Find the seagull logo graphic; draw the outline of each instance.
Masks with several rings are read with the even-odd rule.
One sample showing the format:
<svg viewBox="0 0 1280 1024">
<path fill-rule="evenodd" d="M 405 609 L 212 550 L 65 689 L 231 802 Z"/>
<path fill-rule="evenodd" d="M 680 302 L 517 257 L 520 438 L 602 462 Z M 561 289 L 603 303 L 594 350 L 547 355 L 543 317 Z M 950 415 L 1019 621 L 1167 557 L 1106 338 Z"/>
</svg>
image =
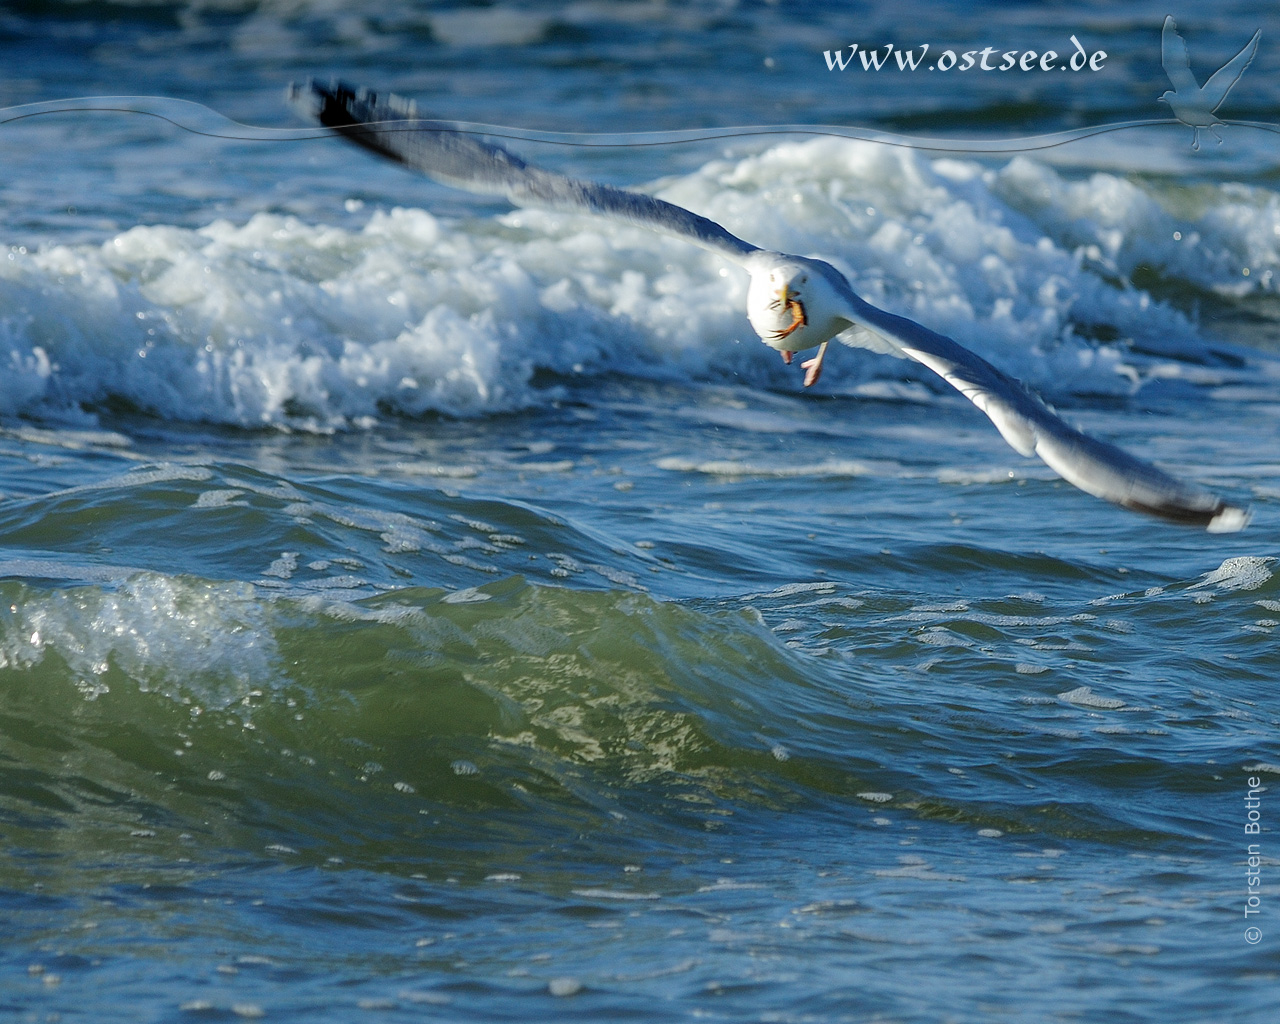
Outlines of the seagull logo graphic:
<svg viewBox="0 0 1280 1024">
<path fill-rule="evenodd" d="M 1214 115 L 1256 54 L 1261 32 L 1256 30 L 1250 41 L 1226 64 L 1211 76 L 1202 88 L 1190 70 L 1190 61 L 1185 42 L 1177 30 L 1174 18 L 1167 15 L 1163 23 L 1161 43 L 1162 65 L 1174 89 L 1164 92 L 1157 100 L 1167 103 L 1178 120 L 1194 130 L 1192 150 L 1200 150 L 1199 131 L 1206 128 L 1221 145 L 1222 139 L 1213 129 L 1225 124 Z"/>
</svg>

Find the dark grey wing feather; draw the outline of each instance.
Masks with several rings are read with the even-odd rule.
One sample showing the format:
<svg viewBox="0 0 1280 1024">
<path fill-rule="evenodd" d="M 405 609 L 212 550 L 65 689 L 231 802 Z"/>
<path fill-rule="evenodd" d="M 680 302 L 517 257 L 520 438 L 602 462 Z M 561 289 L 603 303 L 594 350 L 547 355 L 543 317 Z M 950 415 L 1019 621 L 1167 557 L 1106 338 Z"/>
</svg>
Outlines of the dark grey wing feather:
<svg viewBox="0 0 1280 1024">
<path fill-rule="evenodd" d="M 289 87 L 289 100 L 306 115 L 368 149 L 417 170 L 438 181 L 473 192 L 506 196 L 514 204 L 604 215 L 677 236 L 738 261 L 759 249 L 733 235 L 720 225 L 683 208 L 654 197 L 609 186 L 571 178 L 533 166 L 502 147 L 487 142 L 449 122 L 420 119 L 415 104 L 393 96 L 381 98 L 376 94 L 337 83 L 327 86 L 314 82 Z"/>
<path fill-rule="evenodd" d="M 984 412 L 1014 449 L 1026 456 L 1036 455 L 1069 482 L 1088 493 L 1121 506 L 1180 523 L 1201 526 L 1213 532 L 1233 532 L 1245 527 L 1249 512 L 1229 504 L 1217 495 L 1179 480 L 1113 445 L 1076 431 L 1020 383 L 954 341 L 906 318 L 884 311 L 865 302 L 844 282 L 843 288 L 853 322 L 892 342 L 902 354 L 933 369 Z"/>
</svg>

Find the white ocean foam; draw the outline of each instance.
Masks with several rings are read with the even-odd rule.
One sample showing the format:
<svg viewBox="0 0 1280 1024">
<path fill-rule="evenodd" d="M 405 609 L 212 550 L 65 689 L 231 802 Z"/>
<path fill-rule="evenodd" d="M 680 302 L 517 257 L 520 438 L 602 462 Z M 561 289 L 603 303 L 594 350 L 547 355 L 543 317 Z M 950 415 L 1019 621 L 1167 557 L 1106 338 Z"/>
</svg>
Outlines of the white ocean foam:
<svg viewBox="0 0 1280 1024">
<path fill-rule="evenodd" d="M 1104 697 L 1094 694 L 1089 686 L 1082 686 L 1069 691 L 1057 694 L 1058 698 L 1067 702 L 1080 706 L 1103 709 L 1115 709 L 1124 707 L 1124 701 L 1120 699 Z"/>
<path fill-rule="evenodd" d="M 834 582 L 824 581 L 800 582 L 784 585 L 770 592 L 743 595 L 739 600 L 748 601 L 763 598 L 782 598 L 811 593 L 828 594 L 834 593 L 838 586 Z"/>
<path fill-rule="evenodd" d="M 655 900 L 660 898 L 660 894 L 655 892 L 624 890 L 617 890 L 602 888 L 582 888 L 572 890 L 573 894 L 584 898 L 626 901 Z"/>
<path fill-rule="evenodd" d="M 170 463 L 161 463 L 150 467 L 142 467 L 98 481 L 46 493 L 43 498 L 59 497 L 91 491 L 148 487 L 155 484 L 173 481 L 205 482 L 213 478 L 213 472 L 205 467 Z"/>
<path fill-rule="evenodd" d="M 133 227 L 100 245 L 51 245 L 0 262 L 0 414 L 55 414 L 83 421 L 82 407 L 120 398 L 161 416 L 247 425 L 292 425 L 324 430 L 436 410 L 466 416 L 529 406 L 549 399 L 532 381 L 535 370 L 743 380 L 799 388 L 799 377 L 758 341 L 744 318 L 746 274 L 716 255 L 642 229 L 587 216 L 518 209 L 492 220 L 444 221 L 421 209 L 375 211 L 361 230 L 349 230 L 261 212 L 239 226 L 220 220 L 196 231 L 165 225 Z M 1174 355 L 1203 352 L 1206 344 L 1184 314 L 1136 289 L 1118 287 L 1106 277 L 1147 262 L 1209 289 L 1268 289 L 1280 254 L 1280 199 L 1266 190 L 1221 186 L 1206 194 L 1195 217 L 1171 214 L 1146 187 L 1104 173 L 1076 182 L 1021 156 L 997 170 L 839 138 L 776 144 L 756 156 L 718 160 L 661 184 L 659 194 L 714 217 L 757 244 L 826 256 L 845 269 L 866 298 L 948 332 L 1011 372 L 1048 391 L 1129 393 L 1149 375 L 1183 376 L 1181 364 L 1147 359 L 1075 336 L 1073 323 Z M 841 380 L 850 390 L 931 376 L 917 366 L 864 353 L 840 352 Z M 1214 370 L 1202 383 L 1223 384 L 1231 372 Z"/>
<path fill-rule="evenodd" d="M 235 500 L 246 492 L 237 488 L 231 489 L 216 489 L 202 492 L 195 503 L 190 507 L 200 509 L 218 509 L 232 507 L 248 507 L 248 502 Z"/>
<path fill-rule="evenodd" d="M 859 461 L 832 459 L 812 464 L 786 464 L 768 465 L 737 460 L 698 460 L 676 457 L 666 457 L 654 462 L 657 468 L 668 471 L 698 473 L 709 475 L 735 477 L 755 476 L 778 478 L 815 477 L 854 477 L 866 475 L 869 468 Z"/>
<path fill-rule="evenodd" d="M 1016 158 L 993 177 L 993 191 L 1065 247 L 1083 249 L 1088 257 L 1099 259 L 1128 277 L 1139 265 L 1159 268 L 1169 275 L 1227 295 L 1244 295 L 1259 291 L 1275 291 L 1280 283 L 1280 196 L 1269 190 L 1230 183 L 1219 187 L 1194 211 L 1174 212 L 1160 200 L 1159 190 L 1112 174 L 1097 173 L 1082 181 L 1065 180 L 1052 170 L 1025 158 Z"/>
<path fill-rule="evenodd" d="M 1219 568 L 1203 575 L 1200 581 L 1191 585 L 1188 589 L 1195 589 L 1212 586 L 1224 591 L 1241 590 L 1256 590 L 1273 577 L 1273 573 L 1269 565 L 1275 561 L 1275 557 L 1251 556 L 1239 556 L 1225 559 Z"/>
<path fill-rule="evenodd" d="M 114 667 L 129 677 L 143 690 L 156 690 L 176 699 L 184 698 L 215 706 L 226 706 L 275 679 L 276 650 L 266 604 L 249 584 L 208 582 L 153 573 L 137 573 L 115 588 L 85 587 L 53 591 L 43 596 L 29 595 L 0 627 L 0 665 L 28 666 L 43 660 L 47 652 L 55 652 L 78 678 L 80 689 L 90 698 L 106 691 L 104 680 Z"/>
<path fill-rule="evenodd" d="M 931 627 L 915 634 L 915 639 L 922 643 L 934 646 L 943 647 L 969 648 L 974 646 L 974 641 L 968 638 L 952 632 L 941 627 Z"/>
<path fill-rule="evenodd" d="M 114 582 L 142 572 L 140 568 L 96 563 L 65 562 L 52 559 L 30 558 L 0 558 L 0 578 L 45 579 Z"/>
</svg>

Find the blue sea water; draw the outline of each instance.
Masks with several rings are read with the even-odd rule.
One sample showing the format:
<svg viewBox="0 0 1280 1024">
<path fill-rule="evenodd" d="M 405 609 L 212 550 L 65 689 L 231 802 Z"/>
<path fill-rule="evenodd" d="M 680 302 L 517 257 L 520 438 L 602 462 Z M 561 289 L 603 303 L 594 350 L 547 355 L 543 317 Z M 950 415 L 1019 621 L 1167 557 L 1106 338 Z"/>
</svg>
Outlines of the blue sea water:
<svg viewBox="0 0 1280 1024">
<path fill-rule="evenodd" d="M 1253 508 L 1244 533 L 1210 536 L 1098 503 L 1007 447 L 982 414 L 919 366 L 841 346 L 808 392 L 745 321 L 745 275 L 716 256 L 630 226 L 509 206 L 426 182 L 333 139 L 288 142 L 201 136 L 142 114 L 61 113 L 2 124 L 0 306 L 0 1013 L 21 1021 L 548 1020 L 1260 1022 L 1272 1019 L 1280 962 L 1272 785 L 1280 771 L 1278 502 L 1280 498 L 1280 135 L 1234 124 L 1193 152 L 1191 129 L 1173 122 L 992 156 L 793 133 L 688 139 L 686 130 L 807 123 L 972 143 L 1164 118 L 1159 26 L 1174 13 L 1201 82 L 1262 28 L 1260 51 L 1222 109 L 1234 121 L 1280 121 L 1280 17 L 1241 3 L 1175 12 L 1158 5 L 575 3 L 568 6 L 296 2 L 31 2 L 0 10 L 0 107 L 103 94 L 190 100 L 252 127 L 297 127 L 282 98 L 288 81 L 336 76 L 414 97 L 429 115 L 547 133 L 686 132 L 603 147 L 512 141 L 526 158 L 684 203 L 757 244 L 831 259 L 868 299 L 948 333 L 1039 390 L 1071 421 Z M 1108 57 L 1099 72 L 829 72 L 822 52 L 857 44 L 1071 51 L 1070 35 Z"/>
</svg>

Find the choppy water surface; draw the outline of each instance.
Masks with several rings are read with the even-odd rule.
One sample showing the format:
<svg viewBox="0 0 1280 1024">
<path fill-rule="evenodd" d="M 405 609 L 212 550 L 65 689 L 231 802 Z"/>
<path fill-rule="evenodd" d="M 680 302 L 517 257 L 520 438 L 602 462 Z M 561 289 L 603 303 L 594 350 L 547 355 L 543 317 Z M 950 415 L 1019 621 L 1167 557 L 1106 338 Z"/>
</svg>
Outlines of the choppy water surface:
<svg viewBox="0 0 1280 1024">
<path fill-rule="evenodd" d="M 869 299 L 937 326 L 1035 386 L 1077 423 L 1254 507 L 1248 531 L 1215 538 L 1099 504 L 1008 449 L 982 415 L 912 365 L 842 348 L 812 393 L 749 332 L 741 272 L 679 242 L 586 218 L 516 210 L 424 183 L 329 141 L 277 146 L 196 138 L 141 118 L 65 115 L 0 128 L 7 165 L 0 331 L 0 1009 L 22 1020 L 886 1020 L 1266 1021 L 1279 977 L 1272 832 L 1262 831 L 1263 914 L 1246 920 L 1246 779 L 1280 776 L 1276 687 L 1280 216 L 1273 144 L 1241 128 L 1197 157 L 1180 125 L 1050 153 L 981 160 L 804 136 L 629 150 L 523 150 L 570 172 L 658 190 L 761 244 L 831 258 Z M 851 13 L 834 8 L 590 6 L 563 11 L 390 4 L 378 19 L 323 5 L 44 5 L 0 14 L 6 104 L 104 92 L 192 98 L 254 125 L 292 124 L 279 98 L 288 78 L 339 73 L 415 95 L 462 119 L 587 132 L 806 121 L 992 136 L 1158 116 L 1160 8 L 1020 14 L 1008 22 L 920 4 L 920 33 L 1030 47 L 1083 31 L 1115 55 L 1093 86 L 957 77 L 945 91 L 903 75 L 830 81 L 820 50 L 851 42 Z M 1201 79 L 1268 20 L 1230 7 L 1211 25 L 1179 17 Z M 1278 83 L 1260 57 L 1231 98 L 1237 117 L 1262 119 Z M 860 30 L 890 37 L 894 19 L 871 12 Z"/>
</svg>

